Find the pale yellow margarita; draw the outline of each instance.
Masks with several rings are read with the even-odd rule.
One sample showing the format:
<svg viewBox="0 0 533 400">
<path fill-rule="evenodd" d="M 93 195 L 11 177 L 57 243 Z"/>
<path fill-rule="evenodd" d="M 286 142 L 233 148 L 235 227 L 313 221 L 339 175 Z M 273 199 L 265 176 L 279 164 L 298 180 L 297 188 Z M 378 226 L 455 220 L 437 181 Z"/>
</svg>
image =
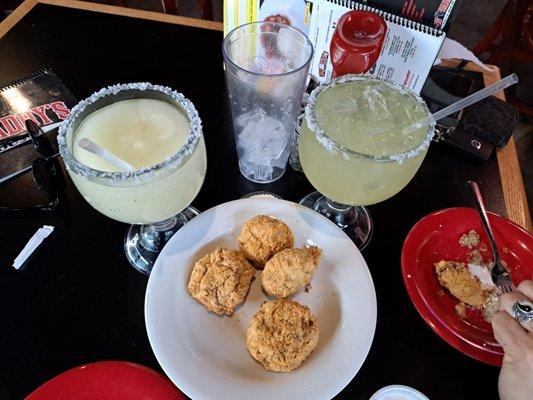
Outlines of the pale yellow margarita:
<svg viewBox="0 0 533 400">
<path fill-rule="evenodd" d="M 318 191 L 336 202 L 348 205 L 370 205 L 386 200 L 404 188 L 411 180 L 419 168 L 427 152 L 427 147 L 432 134 L 433 126 L 426 124 L 421 128 L 406 134 L 402 133 L 402 129 L 429 116 L 429 111 L 417 96 L 398 87 L 374 78 L 358 77 L 343 77 L 333 84 L 319 90 L 311 96 L 299 139 L 299 150 L 301 163 L 306 176 Z"/>
<path fill-rule="evenodd" d="M 100 109 L 89 115 L 82 121 L 73 135 L 71 150 L 76 160 L 86 166 L 98 171 L 123 172 L 113 165 L 78 146 L 80 139 L 87 138 L 131 164 L 139 171 L 159 164 L 176 154 L 185 143 L 190 133 L 190 124 L 184 111 L 164 101 L 150 98 L 118 101 Z M 202 185 L 206 171 L 206 152 L 202 134 L 192 154 L 184 154 L 185 160 L 181 165 L 157 168 L 143 176 L 109 182 L 99 178 L 92 179 L 69 170 L 70 175 L 79 191 L 94 208 L 112 219 L 133 224 L 143 224 L 159 222 L 174 216 L 188 206 L 196 196 Z"/>
</svg>

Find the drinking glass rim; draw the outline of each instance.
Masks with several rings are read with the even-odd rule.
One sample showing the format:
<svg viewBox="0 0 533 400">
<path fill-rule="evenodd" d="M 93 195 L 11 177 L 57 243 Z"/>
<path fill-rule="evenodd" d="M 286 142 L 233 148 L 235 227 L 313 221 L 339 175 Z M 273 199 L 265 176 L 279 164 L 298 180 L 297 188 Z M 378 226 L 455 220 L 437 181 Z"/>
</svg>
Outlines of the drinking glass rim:
<svg viewBox="0 0 533 400">
<path fill-rule="evenodd" d="M 105 87 L 94 93 L 74 106 L 67 117 L 59 127 L 57 139 L 60 153 L 67 167 L 78 175 L 88 179 L 93 178 L 100 178 L 118 182 L 129 182 L 137 179 L 150 177 L 159 170 L 180 166 L 184 159 L 194 151 L 202 134 L 202 123 L 198 113 L 192 102 L 181 93 L 166 86 L 156 85 L 146 82 L 139 82 L 135 83 L 118 84 Z M 170 97 L 178 103 L 187 114 L 190 130 L 185 141 L 174 154 L 168 156 L 160 163 L 133 171 L 121 172 L 102 171 L 94 169 L 84 164 L 74 157 L 72 150 L 68 147 L 66 136 L 73 121 L 84 111 L 86 107 L 109 95 L 114 95 L 127 90 L 142 91 L 146 90 L 160 92 Z"/>
<path fill-rule="evenodd" d="M 397 162 L 401 163 L 407 159 L 417 156 L 424 150 L 428 148 L 434 134 L 435 121 L 432 117 L 428 125 L 428 132 L 422 141 L 416 146 L 406 151 L 384 156 L 372 155 L 359 152 L 347 148 L 328 136 L 320 126 L 316 119 L 314 107 L 319 95 L 323 91 L 333 86 L 347 82 L 362 81 L 378 81 L 409 95 L 419 103 L 428 116 L 432 115 L 427 106 L 420 96 L 398 84 L 382 79 L 370 76 L 348 74 L 335 78 L 326 84 L 320 85 L 312 91 L 305 109 L 305 117 L 308 128 L 314 133 L 319 143 L 328 149 L 333 149 L 342 154 L 344 158 L 356 157 L 357 158 L 363 158 L 374 161 L 387 162 Z"/>
<path fill-rule="evenodd" d="M 314 47 L 306 34 L 299 29 L 292 26 L 277 22 L 263 21 L 254 21 L 236 27 L 229 32 L 224 38 L 222 48 L 223 56 L 224 60 L 228 62 L 240 70 L 255 76 L 272 77 L 279 77 L 295 73 L 306 67 L 312 59 L 314 54 Z M 310 50 L 309 58 L 299 67 L 287 72 L 272 74 L 254 72 L 242 67 L 237 64 L 230 58 L 226 48 L 226 44 L 229 43 L 229 38 L 239 29 L 252 25 L 261 25 L 264 24 L 269 24 L 276 25 L 282 28 L 288 28 L 296 31 L 302 35 Z"/>
</svg>

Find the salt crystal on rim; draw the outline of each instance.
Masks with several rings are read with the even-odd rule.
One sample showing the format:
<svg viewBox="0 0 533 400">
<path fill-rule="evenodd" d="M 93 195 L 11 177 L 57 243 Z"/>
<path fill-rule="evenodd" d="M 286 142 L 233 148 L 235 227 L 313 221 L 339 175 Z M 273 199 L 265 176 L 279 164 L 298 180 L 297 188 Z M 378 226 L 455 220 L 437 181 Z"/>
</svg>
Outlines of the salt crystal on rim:
<svg viewBox="0 0 533 400">
<path fill-rule="evenodd" d="M 131 182 L 139 182 L 146 181 L 157 171 L 164 169 L 179 167 L 196 148 L 202 133 L 202 122 L 192 102 L 182 94 L 166 86 L 156 85 L 146 82 L 118 84 L 101 89 L 77 104 L 59 128 L 59 132 L 57 137 L 60 153 L 64 160 L 67 167 L 78 175 L 88 179 L 95 178 L 108 179 L 110 183 Z M 187 114 L 190 130 L 185 142 L 175 154 L 169 156 L 161 163 L 130 172 L 112 172 L 95 170 L 77 160 L 73 154 L 67 143 L 67 134 L 72 135 L 71 124 L 82 114 L 86 107 L 109 95 L 117 95 L 120 91 L 137 90 L 143 91 L 147 90 L 161 92 L 173 99 L 180 105 Z"/>
<path fill-rule="evenodd" d="M 427 114 L 431 116 L 429 109 L 421 97 L 397 84 L 384 80 L 366 76 L 352 75 L 345 75 L 334 79 L 328 84 L 319 86 L 312 91 L 305 109 L 305 116 L 308 128 L 314 133 L 318 142 L 324 146 L 327 150 L 337 152 L 346 159 L 357 158 L 365 158 L 374 160 L 380 162 L 397 162 L 401 164 L 405 160 L 416 156 L 428 148 L 434 134 L 435 120 L 431 118 L 428 128 L 428 133 L 422 142 L 416 147 L 408 151 L 386 156 L 374 156 L 356 152 L 345 148 L 329 137 L 319 125 L 316 119 L 314 108 L 319 95 L 323 91 L 333 86 L 348 82 L 361 81 L 377 81 L 394 88 L 402 94 L 407 94 L 413 96 L 415 100 L 419 103 Z"/>
</svg>

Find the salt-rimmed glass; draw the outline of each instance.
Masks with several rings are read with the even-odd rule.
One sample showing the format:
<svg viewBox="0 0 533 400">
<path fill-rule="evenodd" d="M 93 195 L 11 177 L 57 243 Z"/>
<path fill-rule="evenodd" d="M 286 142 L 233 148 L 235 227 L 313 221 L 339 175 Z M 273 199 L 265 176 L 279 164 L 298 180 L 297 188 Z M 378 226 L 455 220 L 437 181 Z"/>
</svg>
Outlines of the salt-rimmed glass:
<svg viewBox="0 0 533 400">
<path fill-rule="evenodd" d="M 197 210 L 189 205 L 195 197 L 202 186 L 206 170 L 206 152 L 203 138 L 201 121 L 193 104 L 181 94 L 167 87 L 143 83 L 131 83 L 111 86 L 100 90 L 76 105 L 60 128 L 58 136 L 59 150 L 72 180 L 82 195 L 94 208 L 113 219 L 132 224 L 127 234 L 124 246 L 127 257 L 132 266 L 144 273 L 149 273 L 162 247 L 175 232 L 189 220 L 198 214 Z M 74 157 L 72 149 L 78 127 L 88 116 L 102 108 L 117 102 L 134 99 L 154 99 L 163 101 L 171 105 L 185 116 L 189 125 L 189 132 L 184 144 L 174 153 L 158 164 L 130 172 L 110 172 L 96 170 L 84 164 Z"/>
<path fill-rule="evenodd" d="M 361 250 L 370 242 L 373 229 L 372 219 L 366 205 L 374 204 L 390 198 L 406 186 L 417 172 L 426 154 L 433 135 L 435 124 L 427 107 L 419 96 L 395 84 L 367 76 L 345 75 L 317 88 L 311 93 L 305 112 L 305 119 L 299 139 L 299 153 L 303 170 L 309 180 L 318 191 L 303 198 L 300 203 L 316 210 L 338 224 L 352 239 Z M 393 154 L 367 154 L 349 149 L 334 140 L 317 120 L 315 109 L 322 93 L 335 86 L 350 82 L 362 82 L 363 84 L 384 86 L 387 90 L 391 89 L 402 97 L 420 113 L 429 118 L 431 122 L 420 129 L 418 142 L 407 150 Z M 400 136 L 403 126 L 397 126 L 395 132 Z M 340 107 L 347 102 L 338 100 Z M 342 117 L 335 114 L 336 119 Z"/>
</svg>

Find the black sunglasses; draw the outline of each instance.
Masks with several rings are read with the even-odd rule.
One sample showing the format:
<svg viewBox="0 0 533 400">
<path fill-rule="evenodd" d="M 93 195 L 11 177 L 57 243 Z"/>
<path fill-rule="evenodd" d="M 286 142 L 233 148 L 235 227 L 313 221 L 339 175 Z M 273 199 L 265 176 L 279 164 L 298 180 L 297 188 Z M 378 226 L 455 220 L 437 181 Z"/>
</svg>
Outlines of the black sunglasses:
<svg viewBox="0 0 533 400">
<path fill-rule="evenodd" d="M 52 146 L 48 137 L 38 126 L 33 120 L 25 120 L 26 128 L 34 148 L 41 156 L 33 161 L 32 165 L 4 177 L 0 178 L 0 187 L 1 187 L 32 171 L 33 179 L 41 193 L 50 201 L 46 204 L 18 208 L 16 207 L 0 207 L 0 212 L 20 212 L 24 213 L 29 212 L 52 212 L 59 206 L 59 194 L 60 190 L 65 184 L 65 179 L 58 158 L 59 154 L 54 153 Z"/>
</svg>

